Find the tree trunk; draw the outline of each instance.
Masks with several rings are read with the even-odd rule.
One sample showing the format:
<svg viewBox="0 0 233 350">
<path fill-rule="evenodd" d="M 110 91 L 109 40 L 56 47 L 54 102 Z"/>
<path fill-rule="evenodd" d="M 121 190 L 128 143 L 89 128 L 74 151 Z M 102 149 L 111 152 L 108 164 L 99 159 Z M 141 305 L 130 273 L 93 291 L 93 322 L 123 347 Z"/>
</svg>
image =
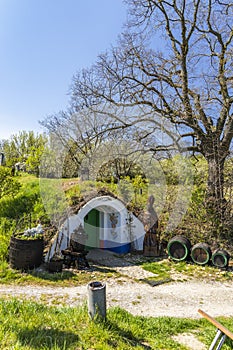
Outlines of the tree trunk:
<svg viewBox="0 0 233 350">
<path fill-rule="evenodd" d="M 218 156 L 214 156 L 206 156 L 207 161 L 208 165 L 208 177 L 206 197 L 206 202 L 207 206 L 218 219 L 224 219 L 224 214 L 226 207 L 226 200 L 224 197 L 224 168 L 225 158 L 221 158 Z"/>
<path fill-rule="evenodd" d="M 210 213 L 212 213 L 214 218 L 223 224 L 224 219 L 224 215 L 226 207 L 226 201 L 224 197 L 224 168 L 225 160 L 228 154 L 228 150 L 224 148 L 223 144 L 221 144 L 220 135 L 216 133 L 212 133 L 203 138 L 201 147 L 202 153 L 207 161 L 208 165 L 208 178 L 206 196 L 206 205 Z"/>
</svg>

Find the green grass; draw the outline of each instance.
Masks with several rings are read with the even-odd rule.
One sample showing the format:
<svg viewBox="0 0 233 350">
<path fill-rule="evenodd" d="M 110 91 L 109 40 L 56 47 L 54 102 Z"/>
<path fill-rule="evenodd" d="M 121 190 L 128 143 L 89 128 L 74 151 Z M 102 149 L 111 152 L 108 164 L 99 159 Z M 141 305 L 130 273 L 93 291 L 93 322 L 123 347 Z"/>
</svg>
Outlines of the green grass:
<svg viewBox="0 0 233 350">
<path fill-rule="evenodd" d="M 99 280 L 106 280 L 109 278 L 113 277 L 117 279 L 120 275 L 115 270 L 111 269 L 107 269 L 95 267 L 90 270 L 72 270 L 64 270 L 58 273 L 50 273 L 45 270 L 31 270 L 24 272 L 17 270 L 11 268 L 7 262 L 0 262 L 0 284 L 36 285 L 45 286 L 53 285 L 59 287 L 74 286 L 86 284 L 94 279 Z"/>
<path fill-rule="evenodd" d="M 167 262 L 161 261 L 163 262 L 148 262 L 143 264 L 142 267 L 146 270 L 151 272 L 155 274 L 156 275 L 152 278 L 156 280 L 161 280 L 171 278 L 171 269 L 168 262 L 166 261 Z"/>
<path fill-rule="evenodd" d="M 39 183 L 39 178 L 36 176 L 35 175 L 22 172 L 20 172 L 19 175 L 16 176 L 17 180 L 20 181 L 20 182 L 22 185 L 26 185 L 32 183 L 32 182 Z"/>
<path fill-rule="evenodd" d="M 194 264 L 187 262 L 176 262 L 167 259 L 157 262 L 147 262 L 141 265 L 144 269 L 151 272 L 156 275 L 151 279 L 155 280 L 172 279 L 180 280 L 195 279 L 209 281 L 232 281 L 233 277 L 232 276 L 232 271 L 228 271 L 219 269 L 215 267 L 208 265 L 202 266 Z"/>
<path fill-rule="evenodd" d="M 6 350 L 15 349 L 13 350 L 32 349 L 43 350 L 47 349 L 56 350 L 95 350 L 99 349 L 103 350 L 108 349 L 123 350 L 138 349 L 185 350 L 187 348 L 171 338 L 179 333 L 194 332 L 197 337 L 201 338 L 204 343 L 209 346 L 215 333 L 215 328 L 204 319 L 193 320 L 191 319 L 183 319 L 167 317 L 148 317 L 134 316 L 127 312 L 119 308 L 112 308 L 107 310 L 107 320 L 91 320 L 88 315 L 88 311 L 86 306 L 78 307 L 60 307 L 50 306 L 28 301 L 20 301 L 14 298 L 9 300 L 0 299 L 0 348 Z M 233 320 L 232 318 L 219 319 L 220 321 L 230 328 Z M 223 348 L 224 350 L 231 349 L 232 344 L 228 341 Z"/>
</svg>

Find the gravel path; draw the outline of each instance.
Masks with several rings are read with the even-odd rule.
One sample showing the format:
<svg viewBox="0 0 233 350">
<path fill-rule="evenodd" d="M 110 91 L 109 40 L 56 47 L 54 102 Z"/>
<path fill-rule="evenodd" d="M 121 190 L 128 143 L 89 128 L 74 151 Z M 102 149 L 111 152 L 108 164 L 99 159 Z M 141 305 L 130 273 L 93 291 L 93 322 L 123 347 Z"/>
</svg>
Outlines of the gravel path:
<svg viewBox="0 0 233 350">
<path fill-rule="evenodd" d="M 120 306 L 135 315 L 152 316 L 169 316 L 195 318 L 200 317 L 197 311 L 200 308 L 213 316 L 233 316 L 233 284 L 215 282 L 209 283 L 193 281 L 187 282 L 171 282 L 159 285 L 153 287 L 146 283 L 141 282 L 137 283 L 129 279 L 130 275 L 136 277 L 144 278 L 148 277 L 151 273 L 145 273 L 140 267 L 130 266 L 117 268 L 117 269 L 128 276 L 117 279 L 108 279 L 106 282 L 107 307 Z M 73 306 L 79 305 L 87 300 L 87 285 L 72 287 L 53 287 L 0 285 L 0 296 L 13 296 L 58 304 Z"/>
</svg>

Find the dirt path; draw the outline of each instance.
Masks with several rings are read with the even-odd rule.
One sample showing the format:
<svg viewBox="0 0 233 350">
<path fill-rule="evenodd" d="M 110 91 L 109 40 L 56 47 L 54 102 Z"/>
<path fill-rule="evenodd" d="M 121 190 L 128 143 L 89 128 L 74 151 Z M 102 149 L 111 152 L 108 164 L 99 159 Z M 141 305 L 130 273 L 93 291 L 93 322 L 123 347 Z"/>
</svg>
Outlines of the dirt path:
<svg viewBox="0 0 233 350">
<path fill-rule="evenodd" d="M 140 277 L 144 277 L 148 276 L 143 270 L 139 271 L 140 267 L 128 266 L 120 269 L 122 274 L 123 272 L 128 275 L 119 279 L 110 279 L 100 282 L 106 282 L 107 307 L 120 306 L 135 315 L 152 316 L 169 316 L 195 318 L 199 317 L 197 310 L 200 308 L 214 316 L 233 316 L 233 284 L 215 282 L 209 283 L 193 281 L 187 282 L 171 282 L 159 285 L 153 287 L 146 283 L 137 283 L 128 278 L 132 274 L 135 278 L 140 271 Z M 87 286 L 85 285 L 74 287 L 62 287 L 18 286 L 10 286 L 0 285 L 0 296 L 15 296 L 50 303 L 74 306 L 79 305 L 87 300 Z"/>
</svg>

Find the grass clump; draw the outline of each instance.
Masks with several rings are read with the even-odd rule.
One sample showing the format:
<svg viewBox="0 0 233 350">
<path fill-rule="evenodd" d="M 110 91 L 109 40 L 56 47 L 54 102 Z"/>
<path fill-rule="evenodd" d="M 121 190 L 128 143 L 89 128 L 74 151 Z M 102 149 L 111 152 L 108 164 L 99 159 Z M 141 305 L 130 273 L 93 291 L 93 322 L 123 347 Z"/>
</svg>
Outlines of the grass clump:
<svg viewBox="0 0 233 350">
<path fill-rule="evenodd" d="M 163 262 L 148 262 L 143 264 L 142 267 L 146 270 L 155 274 L 156 275 L 152 278 L 156 280 L 170 279 L 171 277 L 171 270 L 169 264 L 165 263 L 167 262 L 161 261 Z"/>
</svg>

